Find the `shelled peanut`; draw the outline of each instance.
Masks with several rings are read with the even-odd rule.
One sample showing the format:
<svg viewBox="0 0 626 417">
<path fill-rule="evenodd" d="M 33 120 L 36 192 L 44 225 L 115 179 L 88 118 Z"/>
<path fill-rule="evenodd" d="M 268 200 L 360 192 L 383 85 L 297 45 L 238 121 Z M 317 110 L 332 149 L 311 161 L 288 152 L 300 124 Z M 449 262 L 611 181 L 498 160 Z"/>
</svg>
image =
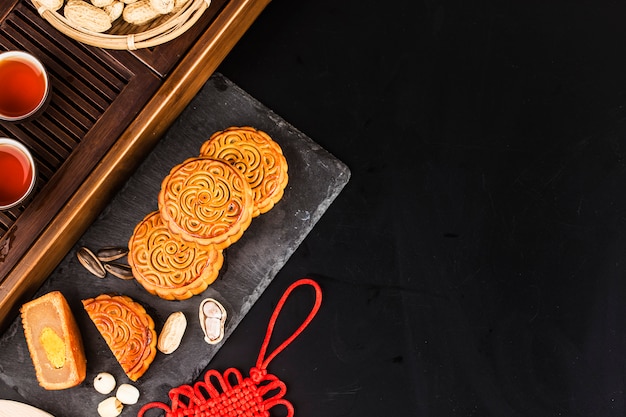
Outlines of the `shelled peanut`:
<svg viewBox="0 0 626 417">
<path fill-rule="evenodd" d="M 110 29 L 115 21 L 120 18 L 128 23 L 136 25 L 144 25 L 163 15 L 177 12 L 191 0 L 39 0 L 43 6 L 53 11 L 62 11 L 65 18 L 75 25 L 87 30 L 95 32 L 105 32 Z"/>
</svg>

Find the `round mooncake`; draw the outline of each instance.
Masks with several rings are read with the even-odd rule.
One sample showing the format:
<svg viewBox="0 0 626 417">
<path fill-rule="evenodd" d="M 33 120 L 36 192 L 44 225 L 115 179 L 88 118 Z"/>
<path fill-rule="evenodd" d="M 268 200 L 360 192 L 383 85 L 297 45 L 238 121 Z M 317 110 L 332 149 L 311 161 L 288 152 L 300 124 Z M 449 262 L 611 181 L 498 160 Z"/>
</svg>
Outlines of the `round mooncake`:
<svg viewBox="0 0 626 417">
<path fill-rule="evenodd" d="M 164 299 L 173 300 L 184 300 L 202 292 L 217 279 L 224 260 L 223 252 L 214 245 L 203 246 L 190 241 L 184 241 L 178 234 L 173 234 L 163 221 L 159 210 L 147 215 L 135 228 L 129 242 L 128 260 L 135 278 L 147 291 Z"/>
<path fill-rule="evenodd" d="M 250 185 L 254 195 L 254 203 L 253 218 L 268 211 L 281 199 L 288 181 L 288 169 L 287 162 L 279 145 L 266 133 L 251 127 L 231 127 L 225 130 L 215 133 L 201 146 L 200 155 L 223 160 L 235 167 L 242 173 Z"/>
<path fill-rule="evenodd" d="M 224 249 L 239 239 L 250 225 L 254 206 L 252 189 L 241 172 L 224 161 L 205 157 L 194 157 L 187 160 L 173 168 L 163 181 L 158 198 L 159 211 L 165 224 L 173 233 L 180 234 L 184 240 L 194 242 L 200 245 L 216 245 L 217 249 Z"/>
<path fill-rule="evenodd" d="M 136 381 L 146 372 L 156 356 L 157 334 L 156 336 L 154 321 L 142 306 L 127 296 L 102 294 L 95 298 L 86 299 L 82 301 L 84 308 L 126 374 L 132 381 Z"/>
</svg>

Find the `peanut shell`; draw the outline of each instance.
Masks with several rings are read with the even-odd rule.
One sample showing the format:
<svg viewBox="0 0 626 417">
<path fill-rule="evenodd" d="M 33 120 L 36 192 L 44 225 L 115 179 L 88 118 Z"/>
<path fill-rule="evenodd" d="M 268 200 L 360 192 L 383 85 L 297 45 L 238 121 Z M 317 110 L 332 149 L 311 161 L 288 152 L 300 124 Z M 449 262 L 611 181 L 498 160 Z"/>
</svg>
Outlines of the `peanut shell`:
<svg viewBox="0 0 626 417">
<path fill-rule="evenodd" d="M 152 8 L 161 14 L 165 14 L 169 13 L 173 11 L 175 5 L 175 1 L 173 0 L 150 0 L 150 4 Z"/>
<path fill-rule="evenodd" d="M 173 7 L 172 13 L 175 13 L 181 10 L 190 0 L 175 0 L 174 3 L 174 9 Z"/>
<path fill-rule="evenodd" d="M 204 339 L 208 344 L 217 344 L 223 339 L 227 314 L 225 308 L 216 300 L 212 298 L 207 298 L 200 303 L 199 310 L 199 318 L 201 327 L 205 336 Z"/>
<path fill-rule="evenodd" d="M 115 1 L 109 5 L 102 7 L 109 16 L 112 22 L 113 22 L 122 16 L 123 10 L 125 6 L 123 2 L 119 1 Z"/>
<path fill-rule="evenodd" d="M 113 0 L 90 0 L 91 4 L 97 7 L 102 8 L 109 5 L 113 3 Z"/>
<path fill-rule="evenodd" d="M 174 312 L 168 317 L 158 338 L 157 348 L 164 354 L 169 354 L 173 352 L 178 348 L 183 337 L 187 326 L 187 321 L 183 312 Z"/>
<path fill-rule="evenodd" d="M 134 3 L 127 5 L 124 9 L 122 17 L 126 22 L 137 25 L 143 25 L 148 23 L 156 18 L 161 15 L 160 13 L 153 8 L 150 4 L 150 0 L 141 0 Z"/>
<path fill-rule="evenodd" d="M 58 10 L 63 6 L 64 2 L 63 0 L 40 0 L 40 2 L 44 7 L 53 11 L 57 11 Z"/>
<path fill-rule="evenodd" d="M 81 0 L 69 0 L 64 7 L 64 16 L 76 25 L 93 32 L 104 32 L 111 28 L 111 20 L 108 14 L 103 9 L 96 7 L 91 4 Z"/>
</svg>

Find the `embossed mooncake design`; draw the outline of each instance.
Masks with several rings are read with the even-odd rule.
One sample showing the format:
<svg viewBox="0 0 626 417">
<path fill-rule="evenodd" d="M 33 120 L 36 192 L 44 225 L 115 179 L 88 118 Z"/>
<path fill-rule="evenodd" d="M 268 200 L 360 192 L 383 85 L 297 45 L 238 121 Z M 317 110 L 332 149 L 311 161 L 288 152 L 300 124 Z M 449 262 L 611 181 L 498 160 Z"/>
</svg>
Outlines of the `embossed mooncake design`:
<svg viewBox="0 0 626 417">
<path fill-rule="evenodd" d="M 102 294 L 95 298 L 86 299 L 82 301 L 84 308 L 128 377 L 133 381 L 137 381 L 148 369 L 155 357 L 156 353 L 157 336 L 154 327 L 154 322 L 141 305 L 127 296 Z"/>
<path fill-rule="evenodd" d="M 251 187 L 239 171 L 224 161 L 203 157 L 190 158 L 173 168 L 163 182 L 158 198 L 159 211 L 167 227 L 174 233 L 180 234 L 183 239 L 203 245 L 216 245 L 218 249 L 223 249 L 238 240 L 251 223 L 254 205 Z"/>
<path fill-rule="evenodd" d="M 231 127 L 225 130 L 215 133 L 201 146 L 200 155 L 214 158 L 226 161 L 243 173 L 251 187 L 254 195 L 254 203 L 253 218 L 268 211 L 281 199 L 288 181 L 288 169 L 287 162 L 279 145 L 266 133 L 251 127 Z"/>
<path fill-rule="evenodd" d="M 222 251 L 213 245 L 203 246 L 190 241 L 182 240 L 179 235 L 173 234 L 163 221 L 159 210 L 149 214 L 135 227 L 134 232 L 129 241 L 129 249 L 128 260 L 136 280 L 150 293 L 169 300 L 184 300 L 202 292 L 215 281 L 223 264 L 224 259 Z"/>
</svg>

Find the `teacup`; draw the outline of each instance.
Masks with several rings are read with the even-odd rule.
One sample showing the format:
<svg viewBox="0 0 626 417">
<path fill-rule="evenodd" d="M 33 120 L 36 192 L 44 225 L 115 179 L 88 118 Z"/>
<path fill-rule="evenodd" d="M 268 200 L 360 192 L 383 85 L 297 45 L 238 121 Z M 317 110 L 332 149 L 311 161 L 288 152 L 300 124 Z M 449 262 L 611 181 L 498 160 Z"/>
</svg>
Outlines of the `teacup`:
<svg viewBox="0 0 626 417">
<path fill-rule="evenodd" d="M 24 202 L 29 196 L 35 188 L 37 174 L 35 162 L 30 152 L 27 147 L 17 140 L 6 138 L 0 138 L 0 210 L 7 210 L 16 206 Z"/>
<path fill-rule="evenodd" d="M 13 50 L 0 53 L 0 121 L 17 122 L 32 118 L 39 114 L 44 109 L 50 95 L 49 77 L 45 68 L 41 61 L 29 53 L 22 51 Z"/>
</svg>

